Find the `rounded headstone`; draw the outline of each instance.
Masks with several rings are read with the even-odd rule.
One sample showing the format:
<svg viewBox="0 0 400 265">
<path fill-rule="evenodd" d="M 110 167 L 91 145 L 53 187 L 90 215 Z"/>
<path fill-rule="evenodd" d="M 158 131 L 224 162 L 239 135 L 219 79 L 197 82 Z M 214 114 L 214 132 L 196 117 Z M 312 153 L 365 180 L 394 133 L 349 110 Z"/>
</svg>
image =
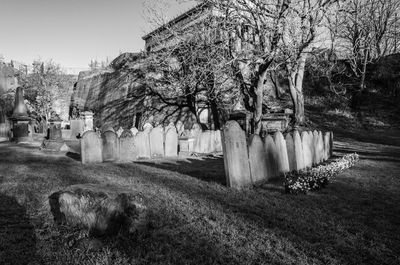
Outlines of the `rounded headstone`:
<svg viewBox="0 0 400 265">
<path fill-rule="evenodd" d="M 100 137 L 98 136 L 96 132 L 92 131 L 88 131 L 83 134 L 80 143 L 81 141 L 81 160 L 83 164 L 95 163 L 99 163 L 103 162 L 102 153 L 102 141 Z"/>
<path fill-rule="evenodd" d="M 225 172 L 227 179 L 227 186 L 239 189 L 252 184 L 249 165 L 248 156 L 248 151 L 246 137 L 245 132 L 241 128 L 239 124 L 235 121 L 228 121 L 225 126 L 223 130 L 223 140 L 224 160 Z"/>
<path fill-rule="evenodd" d="M 266 154 L 266 160 L 269 178 L 275 178 L 279 176 L 278 169 L 278 163 L 279 157 L 275 142 L 271 135 L 267 135 L 264 139 L 264 147 Z"/>
<path fill-rule="evenodd" d="M 266 154 L 263 142 L 260 136 L 258 135 L 253 135 L 250 137 L 249 152 L 249 158 L 250 168 L 253 184 L 255 184 L 263 182 L 267 180 L 268 180 L 268 171 Z"/>
<path fill-rule="evenodd" d="M 278 163 L 278 170 L 280 174 L 284 173 L 289 172 L 289 164 L 287 150 L 285 140 L 281 132 L 277 131 L 274 135 L 275 144 L 277 149 L 279 158 Z"/>
</svg>

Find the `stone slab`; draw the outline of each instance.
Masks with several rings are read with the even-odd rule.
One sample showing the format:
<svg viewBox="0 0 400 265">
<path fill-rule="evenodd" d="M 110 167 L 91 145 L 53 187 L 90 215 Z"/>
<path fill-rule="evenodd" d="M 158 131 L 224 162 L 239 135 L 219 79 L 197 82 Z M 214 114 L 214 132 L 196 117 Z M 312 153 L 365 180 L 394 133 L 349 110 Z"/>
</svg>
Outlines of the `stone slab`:
<svg viewBox="0 0 400 265">
<path fill-rule="evenodd" d="M 105 131 L 107 132 L 103 132 L 101 136 L 102 140 L 102 147 L 103 145 L 102 151 L 103 161 L 106 162 L 110 162 L 117 161 L 119 158 L 119 142 L 118 137 L 116 133 L 111 131 Z"/>
<path fill-rule="evenodd" d="M 245 132 L 241 128 L 239 124 L 235 121 L 228 121 L 224 127 L 223 132 L 223 139 L 224 161 L 225 172 L 227 180 L 227 185 L 232 188 L 239 189 L 243 188 L 252 184 L 249 165 L 248 156 L 248 151 L 246 137 Z"/>
<path fill-rule="evenodd" d="M 102 141 L 100 137 L 98 136 L 96 132 L 92 131 L 88 131 L 83 134 L 81 141 L 81 160 L 83 164 L 98 163 L 99 163 L 103 162 L 102 151 Z"/>
<path fill-rule="evenodd" d="M 256 135 L 252 135 L 250 138 L 249 151 L 249 160 L 251 175 L 252 182 L 256 185 L 263 182 L 267 181 L 269 177 L 268 175 L 268 171 L 266 154 L 263 141 L 260 136 Z"/>
</svg>

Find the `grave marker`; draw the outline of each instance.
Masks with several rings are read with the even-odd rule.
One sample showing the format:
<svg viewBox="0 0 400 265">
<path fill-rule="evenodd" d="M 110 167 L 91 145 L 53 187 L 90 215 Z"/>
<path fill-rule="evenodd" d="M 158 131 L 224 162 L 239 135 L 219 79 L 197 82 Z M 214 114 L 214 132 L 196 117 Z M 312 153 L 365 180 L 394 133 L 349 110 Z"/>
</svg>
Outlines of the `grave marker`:
<svg viewBox="0 0 400 265">
<path fill-rule="evenodd" d="M 160 126 L 157 126 L 151 130 L 149 135 L 150 139 L 150 145 L 151 157 L 160 157 L 164 156 L 164 128 Z"/>
<path fill-rule="evenodd" d="M 268 180 L 268 169 L 267 164 L 266 153 L 264 147 L 264 145 L 260 136 L 258 135 L 253 135 L 250 137 L 249 152 L 249 160 L 251 175 L 253 183 L 254 184 L 260 183 L 264 181 Z"/>
<path fill-rule="evenodd" d="M 264 140 L 264 149 L 266 153 L 266 162 L 268 171 L 268 175 L 270 179 L 271 179 L 275 178 L 279 176 L 278 169 L 278 163 L 279 157 L 275 142 L 271 135 L 267 135 Z"/>
<path fill-rule="evenodd" d="M 102 152 L 103 156 L 103 161 L 106 162 L 118 161 L 119 149 L 119 145 L 118 138 L 116 133 L 111 131 L 107 131 L 103 133 L 102 132 L 102 137 L 101 135 L 103 148 Z"/>
<path fill-rule="evenodd" d="M 88 131 L 83 134 L 81 141 L 81 160 L 83 164 L 98 163 L 99 163 L 103 162 L 102 155 L 102 141 L 94 131 Z"/>
<path fill-rule="evenodd" d="M 312 144 L 310 143 L 312 138 L 311 138 L 310 134 L 306 131 L 303 131 L 301 134 L 302 145 L 303 153 L 303 160 L 305 168 L 309 168 L 312 167 L 313 156 L 312 153 L 311 146 Z"/>
<path fill-rule="evenodd" d="M 278 152 L 278 158 L 279 156 L 278 165 L 278 170 L 280 174 L 284 173 L 289 172 L 289 166 L 288 155 L 285 140 L 281 132 L 277 131 L 274 135 L 275 144 Z"/>
<path fill-rule="evenodd" d="M 138 132 L 135 138 L 135 147 L 137 148 L 137 152 L 138 158 L 151 158 L 150 145 L 149 135 L 147 131 L 140 131 L 142 132 Z"/>
<path fill-rule="evenodd" d="M 301 138 L 299 133 L 296 129 L 296 131 L 294 131 L 293 136 L 294 147 L 296 163 L 296 170 L 301 170 L 305 168 L 304 159 L 303 160 L 304 155 L 303 154 L 303 150 Z"/>
<path fill-rule="evenodd" d="M 178 134 L 176 130 L 175 126 L 168 126 L 167 129 L 165 136 L 165 156 L 168 157 L 174 157 L 178 156 Z"/>
<path fill-rule="evenodd" d="M 135 146 L 135 138 L 130 130 L 124 130 L 121 135 L 119 139 L 119 160 L 125 162 L 131 162 L 137 160 L 138 155 L 137 153 L 137 149 Z"/>
<path fill-rule="evenodd" d="M 225 126 L 223 130 L 223 139 L 224 161 L 225 170 L 227 181 L 227 186 L 234 188 L 239 189 L 252 184 L 249 165 L 247 145 L 245 132 L 244 132 L 236 121 L 228 121 Z"/>
<path fill-rule="evenodd" d="M 297 167 L 297 162 L 296 157 L 294 143 L 293 138 L 290 133 L 288 133 L 285 138 L 287 151 L 289 164 L 289 170 L 292 171 L 297 170 L 298 166 Z"/>
</svg>

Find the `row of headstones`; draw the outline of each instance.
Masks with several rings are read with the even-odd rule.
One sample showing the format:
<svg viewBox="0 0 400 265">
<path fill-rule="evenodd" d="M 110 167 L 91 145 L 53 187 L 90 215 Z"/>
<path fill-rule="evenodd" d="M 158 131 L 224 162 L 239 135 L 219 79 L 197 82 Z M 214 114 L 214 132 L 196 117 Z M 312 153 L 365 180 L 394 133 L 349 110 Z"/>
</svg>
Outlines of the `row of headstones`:
<svg viewBox="0 0 400 265">
<path fill-rule="evenodd" d="M 126 130 L 120 134 L 120 138 L 114 131 L 105 131 L 99 136 L 95 131 L 88 131 L 84 133 L 81 139 L 81 160 L 83 164 L 117 161 L 121 161 L 128 162 L 135 161 L 141 158 L 162 157 L 176 157 L 178 154 L 178 135 L 175 127 L 169 126 L 166 128 L 161 127 L 151 128 L 147 128 L 143 131 L 138 131 Z"/>
<path fill-rule="evenodd" d="M 257 135 L 252 135 L 248 141 L 244 132 L 236 121 L 229 121 L 226 125 L 223 132 L 224 162 L 227 182 L 230 187 L 239 188 L 259 183 L 282 176 L 286 172 L 302 170 L 319 164 L 327 160 L 332 156 L 333 140 L 333 135 L 330 131 L 324 134 L 320 131 L 316 131 L 310 132 L 304 131 L 300 134 L 297 130 L 292 134 L 287 134 L 285 138 L 281 132 L 276 132 L 274 136 L 268 135 L 263 139 Z"/>
<path fill-rule="evenodd" d="M 197 130 L 192 129 L 188 134 L 189 138 L 193 138 L 193 150 L 191 150 L 195 153 L 208 154 L 218 152 L 222 152 L 222 146 L 221 131 L 219 130 L 214 130 L 216 131 L 210 130 L 209 130 L 204 131 L 195 129 Z"/>
</svg>

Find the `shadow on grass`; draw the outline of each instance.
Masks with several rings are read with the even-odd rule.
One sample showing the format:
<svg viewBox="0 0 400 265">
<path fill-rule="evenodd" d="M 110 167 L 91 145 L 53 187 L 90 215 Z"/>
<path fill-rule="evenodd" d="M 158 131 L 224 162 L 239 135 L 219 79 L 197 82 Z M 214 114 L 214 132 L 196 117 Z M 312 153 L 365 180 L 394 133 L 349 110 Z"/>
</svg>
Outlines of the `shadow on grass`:
<svg viewBox="0 0 400 265">
<path fill-rule="evenodd" d="M 399 196 L 372 187 L 370 190 L 363 188 L 357 181 L 342 183 L 333 183 L 323 190 L 309 195 L 283 195 L 281 189 L 273 185 L 272 188 L 257 188 L 253 191 L 239 192 L 225 188 L 221 189 L 191 183 L 188 180 L 169 176 L 167 172 L 155 173 L 142 167 L 143 174 L 139 174 L 139 178 L 158 186 L 162 186 L 179 194 L 184 194 L 195 201 L 204 201 L 216 208 L 221 208 L 230 213 L 232 220 L 240 220 L 245 224 L 255 227 L 261 231 L 272 231 L 277 236 L 290 242 L 302 253 L 308 253 L 308 258 L 319 260 L 323 263 L 328 263 L 333 259 L 340 264 L 382 264 L 386 261 L 400 261 L 396 251 L 400 246 L 398 239 L 400 228 L 396 223 L 400 216 L 400 212 L 397 206 L 400 201 Z M 118 165 L 124 168 L 128 168 L 132 165 Z M 371 246 L 371 241 L 378 245 Z"/>
<path fill-rule="evenodd" d="M 214 182 L 226 186 L 226 180 L 225 175 L 223 158 L 219 157 L 206 157 L 199 159 L 194 159 L 188 158 L 184 160 L 170 161 L 157 160 L 153 161 L 152 160 L 135 162 L 134 163 L 148 166 L 175 172 L 182 174 L 188 175 L 197 179 L 208 182 Z"/>
<path fill-rule="evenodd" d="M 26 209 L 17 202 L 16 199 L 11 197 L 0 194 L 0 263 L 5 265 L 8 264 L 12 265 L 15 264 L 32 264 L 34 263 L 41 264 L 40 259 L 36 254 L 36 238 L 33 225 L 31 223 L 26 213 Z"/>
</svg>

